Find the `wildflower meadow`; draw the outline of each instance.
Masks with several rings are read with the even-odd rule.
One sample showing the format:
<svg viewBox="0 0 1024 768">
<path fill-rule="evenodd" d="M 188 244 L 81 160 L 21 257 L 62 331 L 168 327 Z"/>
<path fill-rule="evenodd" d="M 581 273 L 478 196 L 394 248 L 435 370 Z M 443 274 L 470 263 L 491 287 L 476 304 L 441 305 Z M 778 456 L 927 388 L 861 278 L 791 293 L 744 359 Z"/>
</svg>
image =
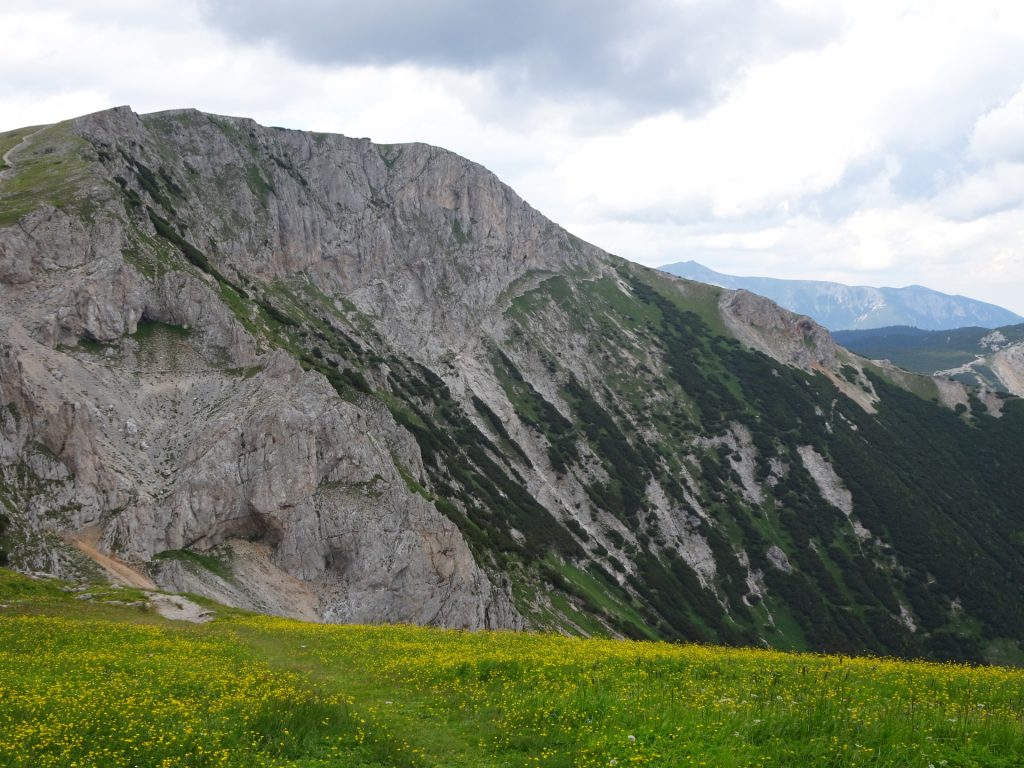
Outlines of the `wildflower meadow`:
<svg viewBox="0 0 1024 768">
<path fill-rule="evenodd" d="M 619 766 L 1014 766 L 1024 765 L 1024 672 L 1012 668 L 970 666 L 504 632 L 461 632 L 401 626 L 325 626 L 216 608 L 217 618 L 206 625 L 169 621 L 122 600 L 77 600 L 55 588 L 0 596 L 0 765 L 33 768 L 103 766 L 536 766 L 584 768 Z M 18 577 L 6 576 L 0 590 Z"/>
</svg>

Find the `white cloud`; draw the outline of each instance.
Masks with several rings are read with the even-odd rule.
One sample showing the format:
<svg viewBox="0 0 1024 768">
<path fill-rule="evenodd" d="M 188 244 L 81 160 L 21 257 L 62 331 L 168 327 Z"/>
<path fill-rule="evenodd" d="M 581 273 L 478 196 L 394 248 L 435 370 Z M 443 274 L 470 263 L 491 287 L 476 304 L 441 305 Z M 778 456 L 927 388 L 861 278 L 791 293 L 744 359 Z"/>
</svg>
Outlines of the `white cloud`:
<svg viewBox="0 0 1024 768">
<path fill-rule="evenodd" d="M 975 123 L 970 138 L 969 149 L 971 157 L 983 162 L 998 160 L 1009 161 L 1024 161 L 1024 87 L 1006 103 L 983 114 Z"/>
<path fill-rule="evenodd" d="M 780 27 L 755 38 L 748 23 L 737 40 L 758 40 L 749 56 L 736 44 L 710 66 L 699 110 L 682 90 L 673 96 L 671 73 L 657 79 L 659 91 L 631 101 L 621 92 L 629 83 L 605 73 L 572 72 L 570 59 L 560 60 L 562 87 L 539 87 L 537 63 L 517 81 L 511 69 L 419 62 L 411 55 L 398 64 L 337 64 L 324 57 L 302 60 L 283 44 L 242 39 L 212 25 L 196 0 L 190 2 L 107 0 L 84 3 L 41 0 L 0 12 L 6 42 L 0 49 L 0 130 L 56 120 L 128 102 L 139 112 L 192 105 L 207 111 L 250 116 L 265 124 L 338 132 L 388 142 L 419 140 L 446 146 L 493 169 L 541 211 L 600 246 L 651 265 L 693 257 L 723 271 L 894 284 L 919 283 L 996 300 L 1024 314 L 1024 4 L 991 0 L 928 2 L 781 0 L 782 12 L 759 3 L 763 19 L 808 19 L 809 34 Z M 728 42 L 730 26 L 711 13 L 696 26 L 644 25 L 646 5 L 637 5 L 626 37 L 603 40 L 604 55 L 639 66 L 656 60 L 671 68 L 673 49 L 689 79 L 715 34 Z M 560 44 L 557 30 L 544 38 L 547 47 Z M 677 17 L 662 8 L 660 21 Z M 565 88 L 575 78 L 585 87 Z"/>
<path fill-rule="evenodd" d="M 999 162 L 967 175 L 941 192 L 934 201 L 935 209 L 953 220 L 970 220 L 1005 210 L 1019 207 L 1024 201 L 1024 163 L 1014 162 Z"/>
<path fill-rule="evenodd" d="M 747 216 L 828 191 L 840 183 L 851 165 L 875 154 L 941 146 L 969 129 L 993 86 L 985 80 L 1007 80 L 1005 58 L 1024 65 L 1024 49 L 1002 50 L 1002 58 L 991 53 L 992 38 L 963 28 L 961 14 L 881 14 L 869 5 L 864 13 L 854 18 L 846 38 L 819 51 L 797 53 L 755 69 L 734 85 L 729 97 L 709 114 L 691 120 L 674 111 L 637 122 L 621 133 L 587 142 L 557 169 L 567 199 L 578 200 L 593 216 L 644 216 L 652 208 L 669 217 L 704 210 L 721 219 Z"/>
</svg>

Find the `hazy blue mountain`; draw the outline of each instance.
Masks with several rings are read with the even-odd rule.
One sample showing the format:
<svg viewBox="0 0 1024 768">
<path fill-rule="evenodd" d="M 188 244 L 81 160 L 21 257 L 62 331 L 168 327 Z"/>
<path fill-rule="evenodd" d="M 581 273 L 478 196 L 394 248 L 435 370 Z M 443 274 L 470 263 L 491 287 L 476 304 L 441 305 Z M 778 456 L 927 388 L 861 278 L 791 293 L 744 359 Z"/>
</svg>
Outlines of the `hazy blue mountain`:
<svg viewBox="0 0 1024 768">
<path fill-rule="evenodd" d="M 1021 322 L 1024 318 L 1002 307 L 962 296 L 946 294 L 918 285 L 901 288 L 854 286 L 822 281 L 735 276 L 718 273 L 694 261 L 666 264 L 659 268 L 672 274 L 732 289 L 745 289 L 771 299 L 789 310 L 810 316 L 831 330 L 878 328 L 905 325 L 927 330 L 939 330 L 975 326 L 989 329 Z"/>
</svg>

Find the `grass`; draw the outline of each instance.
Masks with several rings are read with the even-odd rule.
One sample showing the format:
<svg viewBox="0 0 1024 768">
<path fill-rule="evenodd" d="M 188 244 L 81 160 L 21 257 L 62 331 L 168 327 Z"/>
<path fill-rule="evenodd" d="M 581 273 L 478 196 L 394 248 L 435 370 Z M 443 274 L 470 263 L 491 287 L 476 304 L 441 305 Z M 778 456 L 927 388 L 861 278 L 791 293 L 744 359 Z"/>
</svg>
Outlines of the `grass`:
<svg viewBox="0 0 1024 768">
<path fill-rule="evenodd" d="M 0 156 L 2 156 L 22 142 L 25 137 L 40 129 L 42 126 L 30 126 L 0 133 Z M 1 170 L 8 166 L 0 166 Z"/>
<path fill-rule="evenodd" d="M 193 565 L 199 568 L 204 569 L 226 580 L 230 580 L 232 576 L 230 558 L 221 554 L 203 554 L 184 549 L 170 550 L 159 553 L 154 559 L 165 560 L 177 560 L 187 565 Z"/>
<path fill-rule="evenodd" d="M 161 237 L 153 237 L 136 225 L 131 223 L 127 230 L 128 241 L 130 244 L 122 249 L 122 255 L 126 261 L 138 270 L 141 274 L 150 279 L 157 279 L 167 273 L 181 269 L 182 264 L 178 255 L 178 249 L 167 240 Z"/>
<path fill-rule="evenodd" d="M 456 217 L 452 222 L 452 236 L 461 246 L 469 242 L 470 237 L 463 229 L 459 220 Z"/>
<path fill-rule="evenodd" d="M 181 339 L 188 339 L 191 335 L 191 329 L 185 328 L 181 326 L 146 319 L 142 319 L 137 324 L 137 330 L 132 336 L 136 339 L 141 341 L 151 339 L 163 335 L 168 335 L 174 338 Z"/>
<path fill-rule="evenodd" d="M 220 609 L 215 621 L 202 626 L 166 621 L 138 608 L 77 600 L 55 582 L 35 582 L 0 570 L 0 764 L 15 766 L 129 765 L 148 766 L 574 766 L 886 766 L 1012 766 L 1024 751 L 1024 671 L 998 667 L 985 668 L 658 643 L 579 639 L 526 633 L 460 632 L 409 627 L 323 626 Z"/>
<path fill-rule="evenodd" d="M 610 590 L 595 576 L 572 565 L 559 562 L 552 557 L 549 561 L 571 585 L 570 590 L 584 599 L 593 607 L 607 616 L 617 619 L 620 626 L 626 626 L 640 635 L 646 635 L 648 639 L 656 639 L 657 633 L 646 625 L 643 619 L 633 606 L 623 600 L 620 594 L 616 594 Z"/>
<path fill-rule="evenodd" d="M 865 363 L 864 367 L 877 375 L 925 400 L 939 400 L 940 394 L 937 383 L 929 376 L 885 368 L 878 367 L 872 363 Z"/>
<path fill-rule="evenodd" d="M 15 170 L 0 185 L 0 226 L 8 226 L 15 223 L 31 211 L 47 203 L 59 208 L 70 210 L 83 217 L 91 216 L 97 204 L 83 190 L 89 179 L 89 166 L 84 157 L 90 150 L 88 143 L 71 132 L 68 123 L 59 123 L 42 129 L 32 137 L 30 145 L 20 150 L 11 160 Z M 27 129 L 0 135 L 0 145 L 9 148 L 19 142 Z"/>
<path fill-rule="evenodd" d="M 258 166 L 251 164 L 246 168 L 246 182 L 251 192 L 259 199 L 262 206 L 266 209 L 271 194 L 277 194 L 273 184 L 264 177 Z"/>
<path fill-rule="evenodd" d="M 637 276 L 640 280 L 677 305 L 681 310 L 695 312 L 714 334 L 728 338 L 732 336 L 725 324 L 718 306 L 722 293 L 722 288 L 693 281 L 681 280 L 659 270 L 649 268 L 623 261 L 619 267 Z"/>
<path fill-rule="evenodd" d="M 407 488 L 412 493 L 417 494 L 429 502 L 433 502 L 434 498 L 420 483 L 405 466 L 399 458 L 392 452 L 392 460 L 396 469 L 397 469 Z"/>
</svg>

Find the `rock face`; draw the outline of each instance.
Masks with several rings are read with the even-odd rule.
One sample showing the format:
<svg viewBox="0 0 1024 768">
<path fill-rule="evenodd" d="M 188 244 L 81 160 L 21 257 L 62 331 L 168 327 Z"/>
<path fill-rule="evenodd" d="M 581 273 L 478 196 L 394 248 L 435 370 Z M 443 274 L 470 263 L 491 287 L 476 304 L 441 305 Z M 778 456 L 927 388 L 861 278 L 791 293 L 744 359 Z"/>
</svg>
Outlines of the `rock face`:
<svg viewBox="0 0 1024 768">
<path fill-rule="evenodd" d="M 786 363 L 808 370 L 815 368 L 831 369 L 837 366 L 837 346 L 830 337 L 827 330 L 808 317 L 795 315 L 766 298 L 741 289 L 723 294 L 721 305 L 724 317 L 731 331 L 746 344 Z"/>
<path fill-rule="evenodd" d="M 131 180 L 140 163 L 188 186 L 188 196 L 174 200 L 173 186 L 167 194 L 176 216 L 193 243 L 214 243 L 217 259 L 237 275 L 263 280 L 280 280 L 302 273 L 330 295 L 340 291 L 371 317 L 389 340 L 405 349 L 440 354 L 473 333 L 504 289 L 528 272 L 594 264 L 599 252 L 561 232 L 485 169 L 447 151 L 421 144 L 381 146 L 340 136 L 263 128 L 250 120 L 209 116 L 192 111 L 162 113 L 141 118 L 124 107 L 84 118 L 74 128 L 113 156 L 109 172 Z"/>
<path fill-rule="evenodd" d="M 1019 397 L 1024 397 L 1024 343 L 1018 343 L 997 351 L 993 356 L 992 368 L 1001 382 L 1009 392 Z"/>
<path fill-rule="evenodd" d="M 295 358 L 254 338 L 223 300 L 218 284 L 201 270 L 163 269 L 132 261 L 133 250 L 147 241 L 146 222 L 128 218 L 107 181 L 93 198 L 100 208 L 84 219 L 45 203 L 0 233 L 1 279 L 0 401 L 5 406 L 0 455 L 13 470 L 5 481 L 30 513 L 18 518 L 22 560 L 27 566 L 69 574 L 86 567 L 76 553 L 56 545 L 54 534 L 70 537 L 97 531 L 101 548 L 141 567 L 159 553 L 186 549 L 201 551 L 254 539 L 269 546 L 267 577 L 255 571 L 244 574 L 244 590 L 226 584 L 221 595 L 239 604 L 330 621 L 402 621 L 472 628 L 521 626 L 508 594 L 477 565 L 456 525 L 408 486 L 397 469 L 423 479 L 418 446 L 380 404 L 341 401 L 323 376 L 301 370 Z M 275 245 L 248 250 L 244 241 L 223 241 L 235 272 L 278 277 L 315 264 L 334 281 L 351 272 L 387 308 L 429 275 L 412 273 L 403 284 L 380 285 L 390 265 L 372 254 L 396 252 L 386 231 L 368 243 L 331 225 L 324 208 L 358 204 L 349 198 L 368 191 L 384 161 L 364 142 L 349 142 L 319 158 L 336 172 L 359 164 L 369 150 L 377 161 L 354 191 L 323 179 L 302 198 L 283 172 L 273 210 L 252 212 L 249 199 L 221 196 L 235 207 L 225 212 L 248 237 L 263 223 Z M 80 136 L 120 154 L 108 174 L 118 179 L 143 162 L 122 148 L 154 145 L 142 120 L 124 108 L 55 128 L 51 142 L 81 146 Z M 432 153 L 422 150 L 415 175 L 401 180 L 407 202 L 426 192 L 415 183 L 446 186 L 459 172 L 449 163 L 428 174 Z M 200 157 L 183 152 L 179 173 L 239 151 L 219 130 Z M 310 594 L 304 607 L 269 598 L 277 581 L 299 578 Z M 180 564 L 155 571 L 165 586 L 188 587 L 203 581 Z M 465 211 L 490 225 L 494 216 L 540 219 L 523 205 L 514 213 L 478 210 L 469 200 Z M 291 150 L 309 153 L 312 136 L 281 134 Z M 180 141 L 202 141 L 203 131 L 188 115 L 182 124 L 194 126 Z M 212 224 L 196 215 L 191 235 L 199 241 Z M 391 313 L 395 333 L 413 323 Z M 440 324 L 468 323 L 467 317 L 441 318 Z M 113 343 L 88 352 L 80 344 Z M 318 216 L 310 212 L 312 199 L 319 200 Z M 218 169 L 204 166 L 201 173 L 216 176 Z M 253 217 L 239 224 L 239 210 Z"/>
<path fill-rule="evenodd" d="M 400 463 L 416 475 L 422 473 L 417 446 L 386 412 L 343 402 L 320 375 L 305 372 L 283 352 L 268 353 L 251 369 L 211 365 L 176 338 L 158 332 L 144 342 L 122 342 L 116 354 L 58 353 L 21 336 L 21 344 L 4 349 L 3 397 L 18 431 L 5 435 L 4 455 L 44 466 L 34 474 L 47 490 L 37 522 L 53 517 L 54 494 L 63 506 L 57 529 L 68 534 L 98 528 L 102 547 L 132 563 L 143 563 L 168 550 L 208 550 L 234 540 L 267 542 L 275 569 L 310 584 L 316 616 L 333 621 L 410 621 L 464 627 L 515 626 L 518 621 L 504 594 L 480 571 L 456 526 L 422 498 L 407 489 L 395 466 Z M 261 584 L 248 573 L 247 590 L 257 595 L 273 587 L 273 578 Z M 166 587 L 191 584 L 179 574 L 162 581 Z M 278 612 L 296 614 L 284 603 Z"/>
<path fill-rule="evenodd" d="M 872 413 L 878 396 L 864 374 L 864 361 L 838 346 L 825 328 L 807 316 L 795 315 L 766 298 L 742 289 L 723 293 L 720 304 L 723 319 L 734 336 L 748 346 L 784 363 L 809 371 L 818 371 L 829 377 L 837 388 L 867 411 Z M 853 369 L 857 378 L 852 380 L 837 374 L 843 365 Z"/>
<path fill-rule="evenodd" d="M 550 223 L 482 167 L 440 149 L 261 127 L 251 121 L 186 111 L 141 116 L 123 107 L 30 132 L 0 135 L 10 169 L 0 182 L 0 550 L 15 567 L 70 576 L 101 571 L 130 582 L 201 594 L 250 610 L 331 622 L 411 622 L 456 627 L 542 628 L 568 632 L 914 654 L 980 657 L 961 633 L 963 611 L 993 639 L 1024 629 L 1024 559 L 998 531 L 1015 528 L 1022 452 L 1006 449 L 1024 430 L 1015 406 L 971 390 L 870 363 L 836 345 L 824 327 L 755 295 L 672 278 L 601 252 Z M 933 455 L 919 454 L 930 439 L 945 446 Z M 951 531 L 922 541 L 919 531 Z"/>
</svg>

